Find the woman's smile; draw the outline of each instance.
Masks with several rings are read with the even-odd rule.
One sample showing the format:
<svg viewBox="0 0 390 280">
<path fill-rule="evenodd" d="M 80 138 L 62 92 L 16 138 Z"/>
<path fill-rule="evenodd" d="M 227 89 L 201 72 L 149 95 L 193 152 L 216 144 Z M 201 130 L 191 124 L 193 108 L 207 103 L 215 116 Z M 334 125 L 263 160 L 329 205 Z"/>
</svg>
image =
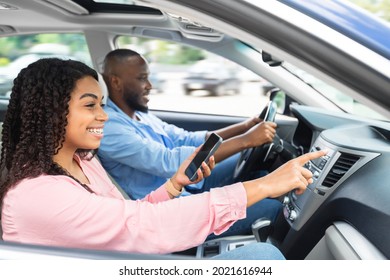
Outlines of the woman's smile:
<svg viewBox="0 0 390 280">
<path fill-rule="evenodd" d="M 103 134 L 103 128 L 88 128 L 87 130 L 91 133 L 96 134 Z"/>
</svg>

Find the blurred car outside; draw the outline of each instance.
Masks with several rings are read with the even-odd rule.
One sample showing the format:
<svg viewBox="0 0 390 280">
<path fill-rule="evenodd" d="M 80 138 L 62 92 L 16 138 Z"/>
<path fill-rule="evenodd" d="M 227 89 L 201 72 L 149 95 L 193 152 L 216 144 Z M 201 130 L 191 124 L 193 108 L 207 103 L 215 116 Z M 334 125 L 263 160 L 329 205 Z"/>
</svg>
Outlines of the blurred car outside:
<svg viewBox="0 0 390 280">
<path fill-rule="evenodd" d="M 265 96 L 269 93 L 270 90 L 276 88 L 274 85 L 262 77 L 250 70 L 240 66 L 240 70 L 237 76 L 242 81 L 240 82 L 249 83 L 258 83 L 259 85 L 259 89 L 261 94 Z"/>
<path fill-rule="evenodd" d="M 156 71 L 151 71 L 148 77 L 150 83 L 152 84 L 152 88 L 151 93 L 163 93 L 164 91 L 164 86 L 165 82 L 164 80 L 159 73 L 154 72 Z"/>
<path fill-rule="evenodd" d="M 43 43 L 32 46 L 29 50 L 29 53 L 42 54 L 42 55 L 46 54 L 69 55 L 70 55 L 70 50 L 69 46 L 64 45 L 56 43 Z"/>
<path fill-rule="evenodd" d="M 241 92 L 240 91 L 241 82 L 237 75 L 238 73 L 235 68 L 228 66 L 222 65 L 217 62 L 205 60 L 202 60 L 195 63 L 189 70 L 187 76 L 183 80 L 183 88 L 185 95 L 190 95 L 193 91 L 203 90 L 208 91 L 210 95 L 214 96 L 218 96 L 223 95 L 229 93 L 233 93 L 237 94 Z"/>
<path fill-rule="evenodd" d="M 11 62 L 7 65 L 0 68 L 0 97 L 9 97 L 13 85 L 13 81 L 16 77 L 20 70 L 26 67 L 30 64 L 42 58 L 49 57 L 58 57 L 66 59 L 77 59 L 70 55 L 69 47 L 59 44 L 39 44 L 32 47 L 24 54 L 20 56 Z"/>
<path fill-rule="evenodd" d="M 261 92 L 264 96 L 268 96 L 271 90 L 277 87 L 275 87 L 275 86 L 268 81 L 263 78 L 261 78 L 260 81 L 260 88 Z"/>
</svg>

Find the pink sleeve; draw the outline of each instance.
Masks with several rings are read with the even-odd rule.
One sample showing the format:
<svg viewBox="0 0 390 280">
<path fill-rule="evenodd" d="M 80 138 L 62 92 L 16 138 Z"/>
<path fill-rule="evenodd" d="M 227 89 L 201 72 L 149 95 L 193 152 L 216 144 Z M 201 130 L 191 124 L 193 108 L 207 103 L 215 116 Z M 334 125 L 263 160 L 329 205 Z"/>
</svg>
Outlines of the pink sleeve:
<svg viewBox="0 0 390 280">
<path fill-rule="evenodd" d="M 156 203 L 168 200 L 170 200 L 170 198 L 167 191 L 166 192 L 165 184 L 163 185 L 143 198 L 142 201 L 146 201 L 152 203 Z"/>
<path fill-rule="evenodd" d="M 101 196 L 89 193 L 71 179 L 65 176 L 43 176 L 37 178 L 23 181 L 8 192 L 4 200 L 2 212 L 3 239 L 9 241 L 71 247 L 116 250 L 144 253 L 166 253 L 183 250 L 201 244 L 211 232 L 219 234 L 229 228 L 237 220 L 246 217 L 246 195 L 242 184 L 237 184 L 227 187 L 214 189 L 210 192 L 166 201 L 158 203 L 151 203 L 147 201 L 135 201 Z"/>
</svg>

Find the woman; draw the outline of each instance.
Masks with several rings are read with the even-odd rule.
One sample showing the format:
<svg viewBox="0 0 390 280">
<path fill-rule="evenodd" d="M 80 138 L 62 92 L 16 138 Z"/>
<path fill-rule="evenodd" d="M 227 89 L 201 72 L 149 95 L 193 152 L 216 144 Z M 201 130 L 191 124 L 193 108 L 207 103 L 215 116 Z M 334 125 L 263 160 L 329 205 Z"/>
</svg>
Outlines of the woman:
<svg viewBox="0 0 390 280">
<path fill-rule="evenodd" d="M 179 195 L 184 186 L 191 183 L 183 172 L 194 155 L 185 161 L 175 175 L 162 186 L 141 200 L 125 200 L 107 176 L 104 170 L 91 152 L 97 149 L 103 136 L 103 129 L 107 116 L 103 109 L 103 97 L 96 72 L 81 62 L 49 58 L 37 61 L 21 71 L 15 80 L 8 109 L 3 126 L 1 164 L 3 168 L 0 195 L 2 202 L 2 217 L 3 239 L 7 241 L 69 247 L 114 250 L 144 253 L 166 253 L 183 250 L 201 244 L 210 233 L 221 233 L 230 227 L 236 220 L 244 218 L 247 207 L 266 197 L 277 197 L 293 189 L 298 193 L 302 193 L 311 181 L 312 173 L 301 166 L 307 161 L 324 155 L 322 151 L 305 155 L 289 162 L 269 175 L 258 179 L 213 190 L 202 194 L 171 199 Z M 204 174 L 198 169 L 198 181 L 209 175 L 215 163 L 211 159 L 209 167 L 203 163 Z M 274 249 L 266 248 L 271 250 L 267 258 L 280 258 L 280 252 L 272 253 Z"/>
</svg>

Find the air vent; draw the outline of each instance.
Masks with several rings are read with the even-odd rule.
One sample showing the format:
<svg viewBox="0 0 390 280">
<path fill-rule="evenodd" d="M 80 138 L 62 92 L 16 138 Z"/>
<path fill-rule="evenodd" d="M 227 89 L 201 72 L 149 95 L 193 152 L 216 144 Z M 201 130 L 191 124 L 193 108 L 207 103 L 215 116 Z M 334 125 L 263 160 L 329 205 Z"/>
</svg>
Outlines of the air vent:
<svg viewBox="0 0 390 280">
<path fill-rule="evenodd" d="M 344 153 L 342 153 L 336 162 L 327 175 L 322 184 L 324 186 L 329 188 L 336 184 L 360 158 L 360 157 L 355 155 Z"/>
</svg>

